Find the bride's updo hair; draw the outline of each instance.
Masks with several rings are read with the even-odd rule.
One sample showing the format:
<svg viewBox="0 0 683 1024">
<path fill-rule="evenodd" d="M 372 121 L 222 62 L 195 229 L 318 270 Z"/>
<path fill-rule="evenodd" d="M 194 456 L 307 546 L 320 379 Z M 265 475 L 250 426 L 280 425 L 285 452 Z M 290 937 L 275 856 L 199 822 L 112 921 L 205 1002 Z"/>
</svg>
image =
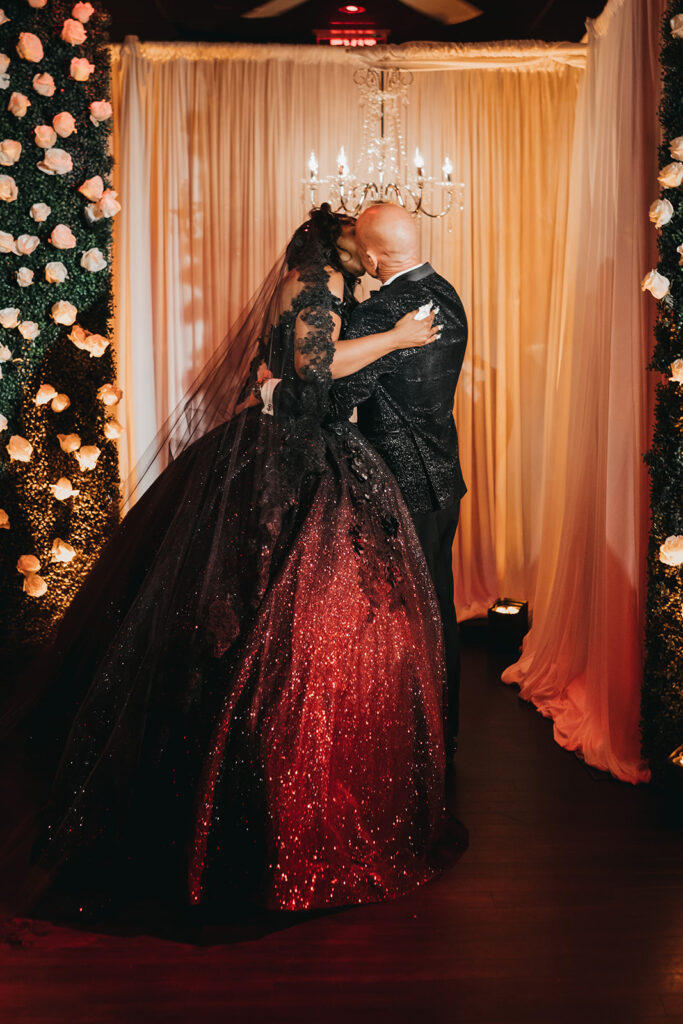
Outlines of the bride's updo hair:
<svg viewBox="0 0 683 1024">
<path fill-rule="evenodd" d="M 341 272 L 347 277 L 348 273 L 341 261 L 336 243 L 341 233 L 342 226 L 354 220 L 347 215 L 334 213 L 328 203 L 323 203 L 320 208 L 315 208 L 310 212 L 309 217 L 295 232 L 287 247 L 285 257 L 289 271 L 312 264 L 328 265 Z"/>
</svg>

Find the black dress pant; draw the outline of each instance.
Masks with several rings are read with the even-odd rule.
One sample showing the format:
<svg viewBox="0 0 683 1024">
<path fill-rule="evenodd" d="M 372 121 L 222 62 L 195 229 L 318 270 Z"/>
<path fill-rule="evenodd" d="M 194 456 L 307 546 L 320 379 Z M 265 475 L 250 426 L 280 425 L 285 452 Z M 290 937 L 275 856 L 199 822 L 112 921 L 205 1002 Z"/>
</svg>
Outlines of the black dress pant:
<svg viewBox="0 0 683 1024">
<path fill-rule="evenodd" d="M 454 602 L 454 586 L 452 566 L 452 547 L 459 519 L 460 501 L 446 508 L 426 513 L 412 513 L 412 517 L 434 583 L 442 620 L 444 640 L 447 682 L 445 740 L 448 759 L 452 756 L 459 727 L 459 702 L 460 662 L 458 628 Z"/>
</svg>

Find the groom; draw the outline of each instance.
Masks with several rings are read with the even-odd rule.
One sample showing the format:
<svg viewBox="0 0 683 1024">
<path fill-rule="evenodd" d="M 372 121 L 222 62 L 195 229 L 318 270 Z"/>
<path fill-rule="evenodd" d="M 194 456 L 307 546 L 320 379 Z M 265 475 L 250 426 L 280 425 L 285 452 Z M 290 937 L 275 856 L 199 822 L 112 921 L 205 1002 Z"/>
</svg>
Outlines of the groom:
<svg viewBox="0 0 683 1024">
<path fill-rule="evenodd" d="M 446 746 L 449 761 L 454 751 L 459 722 L 458 707 L 460 674 L 458 632 L 453 593 L 452 547 L 458 522 L 460 501 L 466 491 L 459 463 L 457 431 L 452 413 L 455 391 L 467 343 L 467 319 L 460 299 L 453 287 L 426 262 L 419 262 L 417 225 L 414 218 L 401 207 L 383 203 L 369 208 L 356 221 L 356 240 L 365 271 L 382 282 L 382 287 L 354 310 L 344 336 L 352 339 L 390 330 L 404 314 L 431 301 L 438 310 L 436 322 L 443 326 L 439 340 L 421 348 L 394 351 L 354 375 L 336 380 L 334 390 L 345 403 L 357 406 L 358 427 L 394 474 L 414 522 L 435 587 L 442 618 L 446 656 L 448 712 Z"/>
</svg>

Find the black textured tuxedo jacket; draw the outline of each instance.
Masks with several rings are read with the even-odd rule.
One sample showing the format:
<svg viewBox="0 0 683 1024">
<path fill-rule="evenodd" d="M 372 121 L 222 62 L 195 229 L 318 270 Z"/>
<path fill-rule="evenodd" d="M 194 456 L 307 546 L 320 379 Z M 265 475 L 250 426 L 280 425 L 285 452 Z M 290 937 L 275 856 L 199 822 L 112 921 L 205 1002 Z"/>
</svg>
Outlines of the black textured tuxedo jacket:
<svg viewBox="0 0 683 1024">
<path fill-rule="evenodd" d="M 461 300 L 452 285 L 425 263 L 381 288 L 353 310 L 343 337 L 362 337 L 390 330 L 404 314 L 431 301 L 440 308 L 435 321 L 443 327 L 440 339 L 424 347 L 394 351 L 353 375 L 335 380 L 331 390 L 335 418 L 347 418 L 355 405 L 358 410 L 358 427 L 393 472 L 411 513 L 424 513 L 449 507 L 461 498 L 467 491 L 460 468 L 457 431 L 453 417 L 454 396 L 467 344 L 467 319 Z"/>
</svg>

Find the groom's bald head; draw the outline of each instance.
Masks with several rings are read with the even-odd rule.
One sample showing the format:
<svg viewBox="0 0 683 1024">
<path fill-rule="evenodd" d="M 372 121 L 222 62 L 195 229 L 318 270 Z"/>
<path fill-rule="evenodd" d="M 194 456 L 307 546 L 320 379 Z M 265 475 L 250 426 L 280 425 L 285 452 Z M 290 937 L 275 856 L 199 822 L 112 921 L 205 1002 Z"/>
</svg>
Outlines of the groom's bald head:
<svg viewBox="0 0 683 1024">
<path fill-rule="evenodd" d="M 394 204 L 386 203 L 371 206 L 360 215 L 356 223 L 356 237 L 364 267 L 371 276 L 385 280 L 402 270 L 412 268 L 419 260 L 418 252 L 419 248 L 418 233 L 415 218 L 402 207 Z"/>
</svg>

